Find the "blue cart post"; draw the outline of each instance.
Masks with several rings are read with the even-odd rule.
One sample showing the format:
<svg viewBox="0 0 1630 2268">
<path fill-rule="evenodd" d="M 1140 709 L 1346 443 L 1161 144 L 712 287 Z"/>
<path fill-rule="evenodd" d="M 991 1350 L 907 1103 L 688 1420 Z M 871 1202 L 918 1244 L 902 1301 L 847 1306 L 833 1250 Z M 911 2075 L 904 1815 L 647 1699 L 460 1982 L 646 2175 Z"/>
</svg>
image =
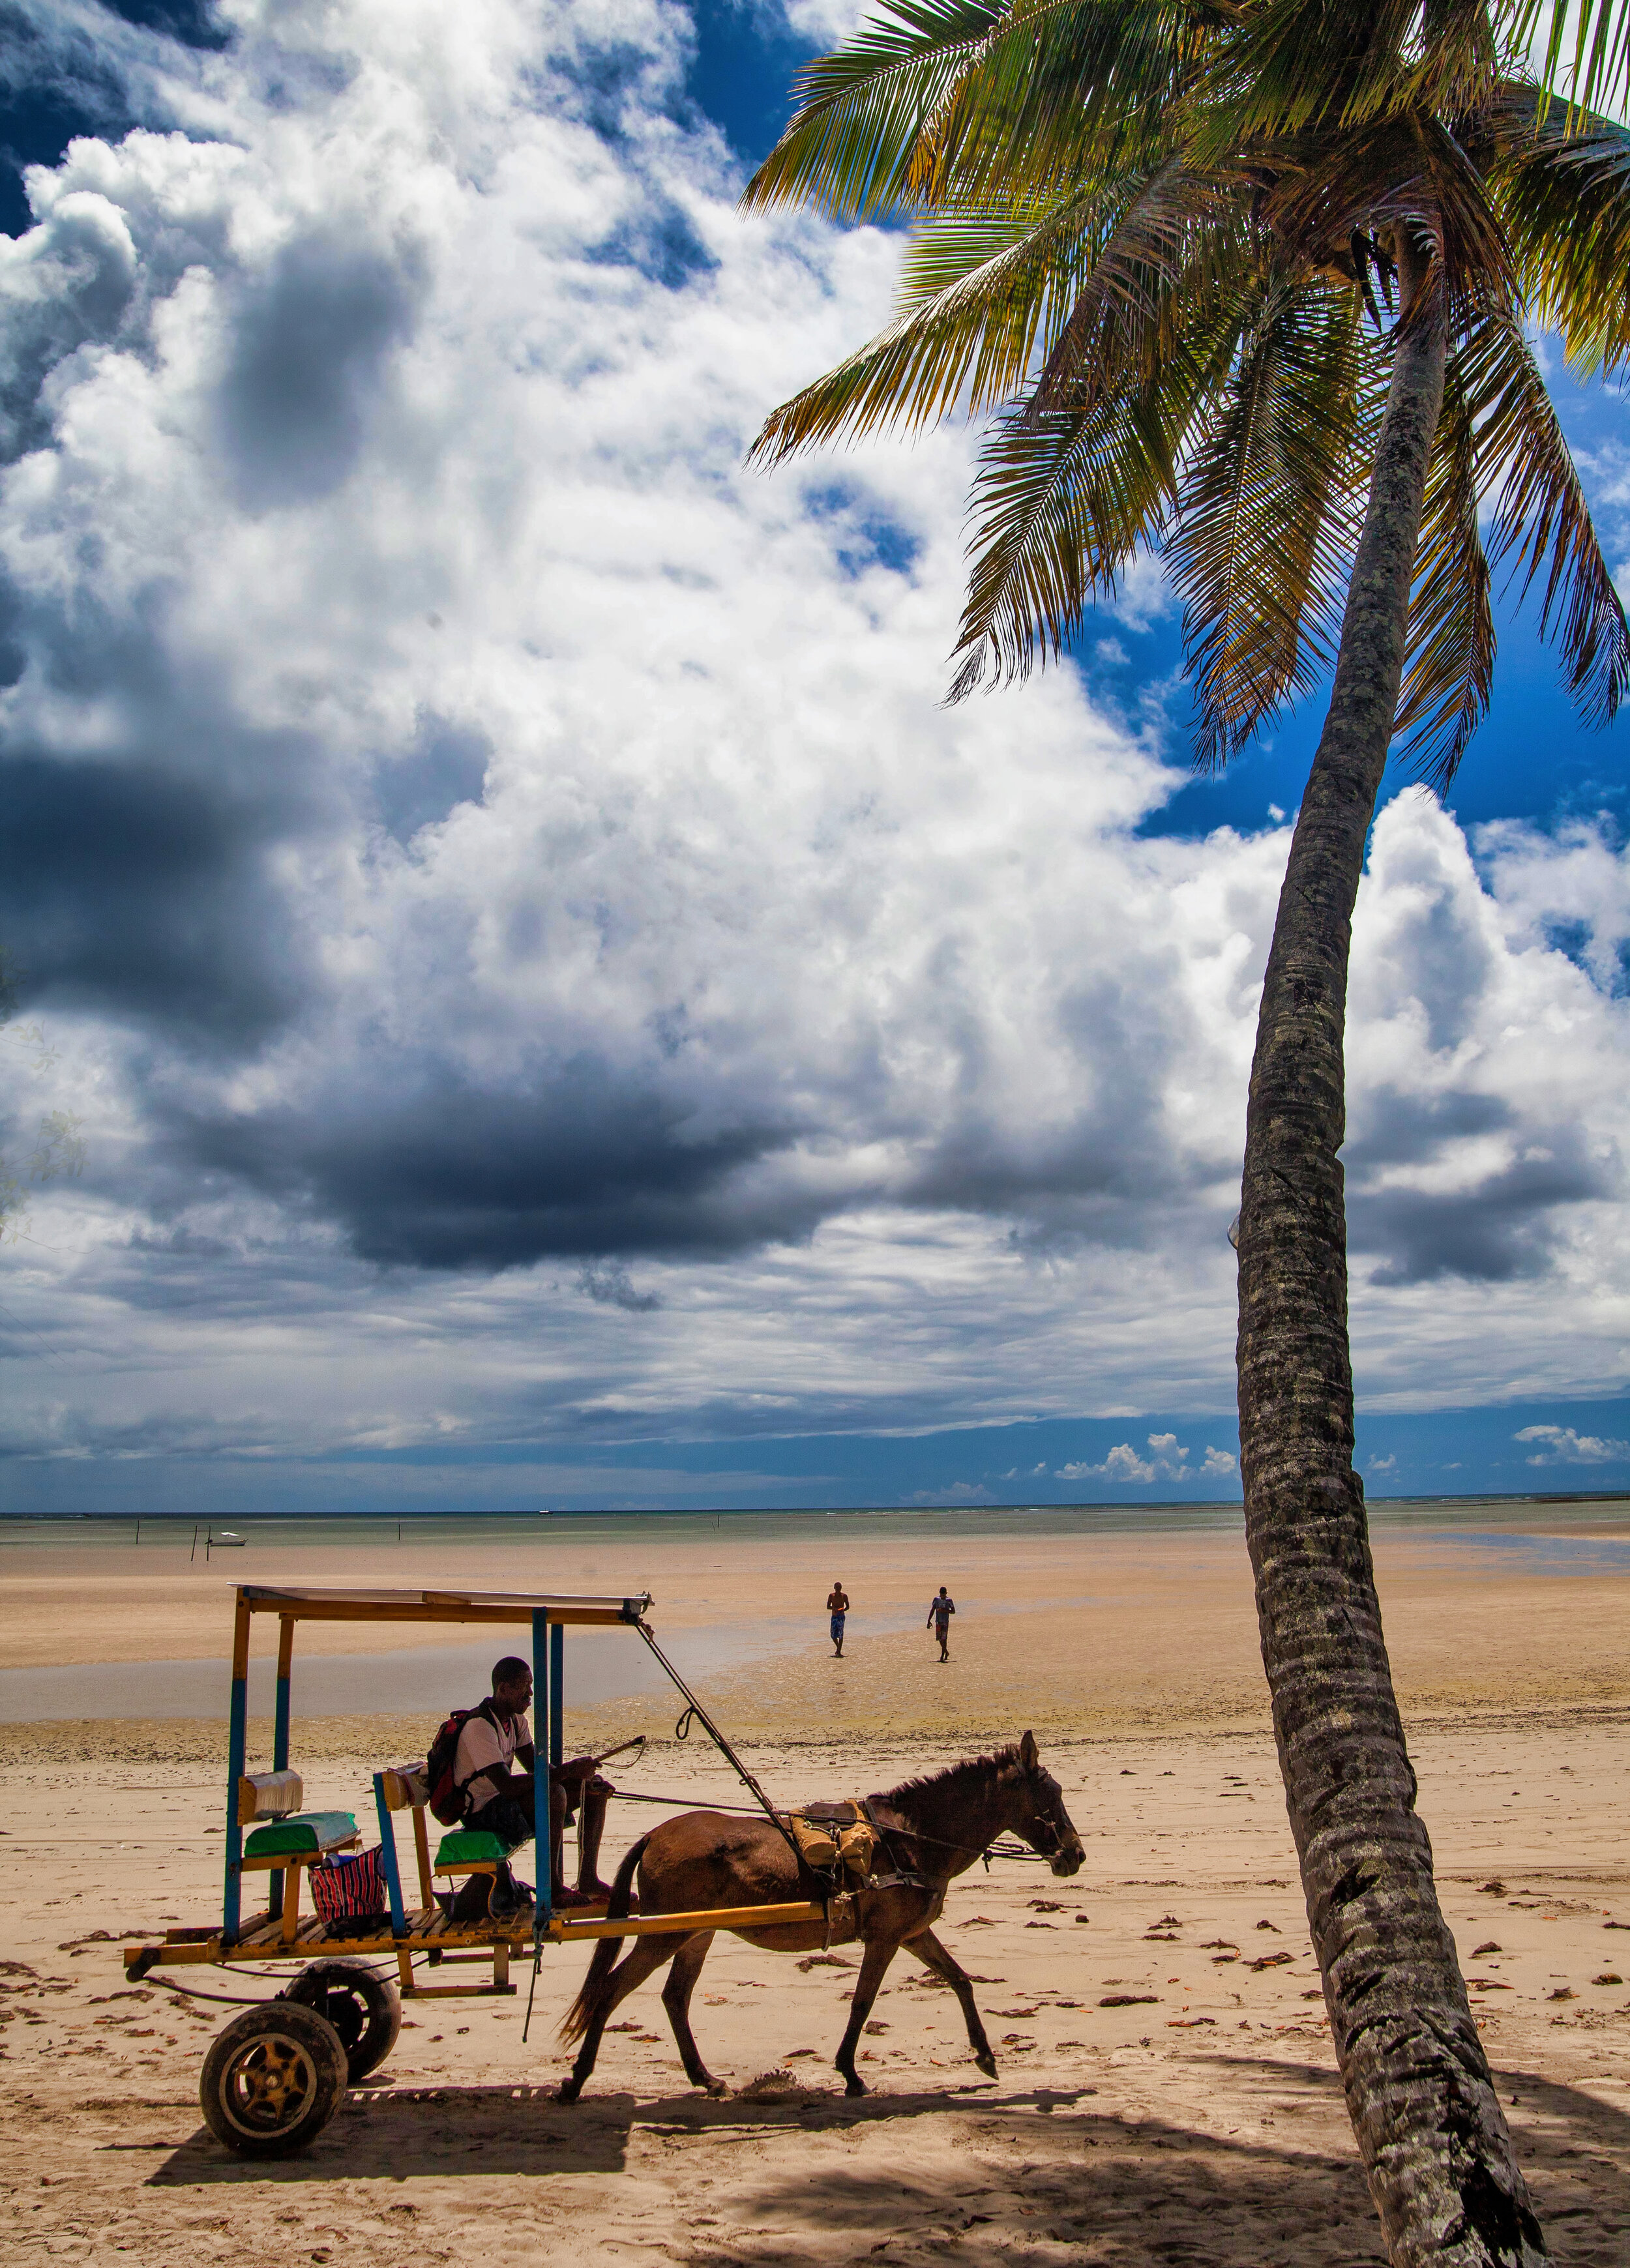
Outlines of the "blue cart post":
<svg viewBox="0 0 1630 2268">
<path fill-rule="evenodd" d="M 564 1761 L 564 1625 L 556 1622 L 549 1629 L 549 1763 L 557 1767 Z"/>
<path fill-rule="evenodd" d="M 406 1933 L 408 1925 L 394 1829 L 386 1799 L 384 1771 L 376 1771 L 372 1777 L 383 1867 L 386 1878 L 393 1935 L 398 1939 Z M 410 1984 L 410 1961 L 405 1976 Z"/>
<path fill-rule="evenodd" d="M 537 1845 L 537 1926 L 545 1929 L 556 1902 L 556 1887 L 551 1881 L 551 1800 L 549 1797 L 549 1765 L 556 1754 L 556 1714 L 551 1708 L 551 1646 L 549 1643 L 549 1607 L 533 1609 L 533 1697 L 537 1705 L 537 1723 L 533 1730 L 533 1837 Z"/>
<path fill-rule="evenodd" d="M 241 1915 L 241 1866 L 243 1838 L 240 1813 L 240 1784 L 247 1765 L 247 1685 L 252 1609 L 240 1590 L 234 1623 L 229 1725 L 228 1786 L 224 1863 L 225 1867 L 222 1943 L 231 1947 L 239 1937 Z"/>
</svg>

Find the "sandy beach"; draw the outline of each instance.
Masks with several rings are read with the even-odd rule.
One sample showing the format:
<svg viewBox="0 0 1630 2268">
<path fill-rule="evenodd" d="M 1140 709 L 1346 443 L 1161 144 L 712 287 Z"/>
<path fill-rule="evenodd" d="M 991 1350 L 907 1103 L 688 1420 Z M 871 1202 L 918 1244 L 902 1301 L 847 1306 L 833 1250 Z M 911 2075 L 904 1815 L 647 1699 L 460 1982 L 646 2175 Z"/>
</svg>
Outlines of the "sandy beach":
<svg viewBox="0 0 1630 2268">
<path fill-rule="evenodd" d="M 1335 2075 L 1268 1734 L 1243 1544 L 1233 1534 L 1029 1535 L 986 1524 L 963 1535 L 908 1529 L 811 1534 L 699 1533 L 455 1546 L 249 1548 L 189 1571 L 178 1544 L 124 1554 L 37 1539 L 0 1558 L 0 1670 L 84 1670 L 80 1710 L 0 1726 L 5 1965 L 0 1976 L 1 2154 L 16 2258 L 439 2262 L 508 2253 L 713 2263 L 1080 2257 L 1113 2263 L 1353 2264 L 1383 2258 Z M 221 2152 L 197 2116 L 198 2065 L 226 2009 L 152 1978 L 126 1986 L 113 1940 L 218 1911 L 223 1727 L 215 1717 L 99 1715 L 119 1665 L 218 1660 L 233 1578 L 654 1592 L 659 1630 L 696 1640 L 698 1683 L 778 1799 L 872 1790 L 1035 1727 L 1088 1846 L 1084 1873 L 1061 1884 L 1036 1863 L 977 1869 L 952 1888 L 945 1936 L 971 1972 L 999 2060 L 994 2083 L 973 2069 L 953 2001 L 904 1956 L 891 1971 L 865 2043 L 873 2095 L 851 2104 L 830 2066 L 852 1974 L 716 1941 L 693 2008 L 704 2053 L 734 2091 L 712 2102 L 686 2087 L 653 1982 L 630 2002 L 581 2105 L 549 2101 L 565 2062 L 555 2033 L 583 1956 L 545 1953 L 529 2043 L 520 1997 L 410 2003 L 399 2050 L 302 2158 L 252 2165 Z M 1609 2267 L 1630 2248 L 1630 1837 L 1619 1800 L 1630 1689 L 1630 1521 L 1529 1509 L 1463 1529 L 1377 1526 L 1376 1568 L 1446 1908 L 1557 2260 Z M 299 1718 L 294 1743 L 312 1803 L 358 1810 L 373 1765 L 417 1744 L 454 1693 L 435 1687 L 446 1660 L 427 1646 L 424 1709 Z M 604 1692 L 572 1710 L 573 1744 L 645 1729 L 653 1744 L 625 1784 L 686 1803 L 734 1793 L 715 1759 L 672 1738 L 674 1705 L 656 1691 Z M 831 1662 L 820 1602 L 838 1573 L 856 1602 L 845 1661 Z M 920 1621 L 940 1580 L 959 1601 L 950 1663 L 941 1667 Z M 197 1994 L 262 1996 L 273 1973 L 193 1970 Z M 613 1807 L 611 1854 L 662 1809 Z"/>
</svg>

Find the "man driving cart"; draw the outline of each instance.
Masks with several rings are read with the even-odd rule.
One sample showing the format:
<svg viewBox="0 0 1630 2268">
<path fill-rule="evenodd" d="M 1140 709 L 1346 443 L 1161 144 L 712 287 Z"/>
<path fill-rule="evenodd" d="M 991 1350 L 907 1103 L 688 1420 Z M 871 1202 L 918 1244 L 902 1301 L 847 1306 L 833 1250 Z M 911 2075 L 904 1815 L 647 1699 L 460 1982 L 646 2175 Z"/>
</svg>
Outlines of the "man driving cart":
<svg viewBox="0 0 1630 2268">
<path fill-rule="evenodd" d="M 533 1698 L 533 1670 L 523 1659 L 509 1655 L 493 1665 L 490 1697 L 464 1718 L 453 1762 L 454 1784 L 465 1797 L 464 1825 L 470 1830 L 493 1834 L 511 1853 L 534 1837 L 535 1753 L 527 1712 Z M 616 1789 L 599 1773 L 596 1758 L 582 1756 L 549 1769 L 550 1873 L 553 1904 L 557 1911 L 605 1902 L 610 1893 L 598 1876 L 597 1864 L 608 1800 Z M 530 1899 L 532 1887 L 517 1883 L 506 1862 L 498 1877 L 473 1874 L 458 1892 L 450 1910 L 454 1920 L 472 1921 Z M 575 1890 L 564 1884 L 564 1837 L 565 1825 L 578 1816 L 579 1868 Z"/>
</svg>

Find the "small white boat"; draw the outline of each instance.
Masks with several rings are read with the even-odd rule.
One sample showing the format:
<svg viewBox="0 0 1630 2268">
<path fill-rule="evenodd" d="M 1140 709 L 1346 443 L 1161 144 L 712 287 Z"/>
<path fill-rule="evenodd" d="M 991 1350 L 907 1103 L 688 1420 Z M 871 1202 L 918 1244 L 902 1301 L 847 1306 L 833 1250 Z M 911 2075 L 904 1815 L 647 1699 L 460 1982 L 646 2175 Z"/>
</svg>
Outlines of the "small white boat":
<svg viewBox="0 0 1630 2268">
<path fill-rule="evenodd" d="M 232 1531 L 211 1532 L 208 1542 L 215 1548 L 228 1547 L 243 1547 L 247 1540 L 242 1535 Z"/>
</svg>

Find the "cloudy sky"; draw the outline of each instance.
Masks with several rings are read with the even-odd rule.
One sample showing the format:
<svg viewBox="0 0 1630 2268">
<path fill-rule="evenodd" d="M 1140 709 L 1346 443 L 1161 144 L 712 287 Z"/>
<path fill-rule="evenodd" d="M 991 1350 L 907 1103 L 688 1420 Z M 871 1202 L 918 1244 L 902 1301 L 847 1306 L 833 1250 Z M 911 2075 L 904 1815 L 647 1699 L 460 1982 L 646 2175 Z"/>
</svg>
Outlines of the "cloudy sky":
<svg viewBox="0 0 1630 2268">
<path fill-rule="evenodd" d="M 11 1035 L 0 1110 L 13 1164 L 51 1109 L 78 1116 L 84 1171 L 34 1192 L 25 1233 L 0 1251 L 6 1504 L 14 1511 L 1148 1498 L 1235 1494 L 1232 1217 L 1257 992 L 1316 707 L 1217 783 L 1189 775 L 1178 632 L 1154 563 L 1057 672 L 948 712 L 970 439 L 955 431 L 749 474 L 742 453 L 767 409 L 877 326 L 889 309 L 898 239 L 735 210 L 746 169 L 778 128 L 796 62 L 843 28 L 849 0 L 263 0 L 20 1 L 7 79 L 0 320 L 0 939 L 49 1055 Z M 1390 778 L 1357 915 L 1347 1152 L 1362 1468 L 1373 1493 L 1630 1483 L 1630 908 L 1625 733 L 1584 733 L 1525 620 L 1508 620 L 1495 710 L 1446 809 Z M 1630 418 L 1558 381 L 1612 558 L 1630 563 Z"/>
</svg>

